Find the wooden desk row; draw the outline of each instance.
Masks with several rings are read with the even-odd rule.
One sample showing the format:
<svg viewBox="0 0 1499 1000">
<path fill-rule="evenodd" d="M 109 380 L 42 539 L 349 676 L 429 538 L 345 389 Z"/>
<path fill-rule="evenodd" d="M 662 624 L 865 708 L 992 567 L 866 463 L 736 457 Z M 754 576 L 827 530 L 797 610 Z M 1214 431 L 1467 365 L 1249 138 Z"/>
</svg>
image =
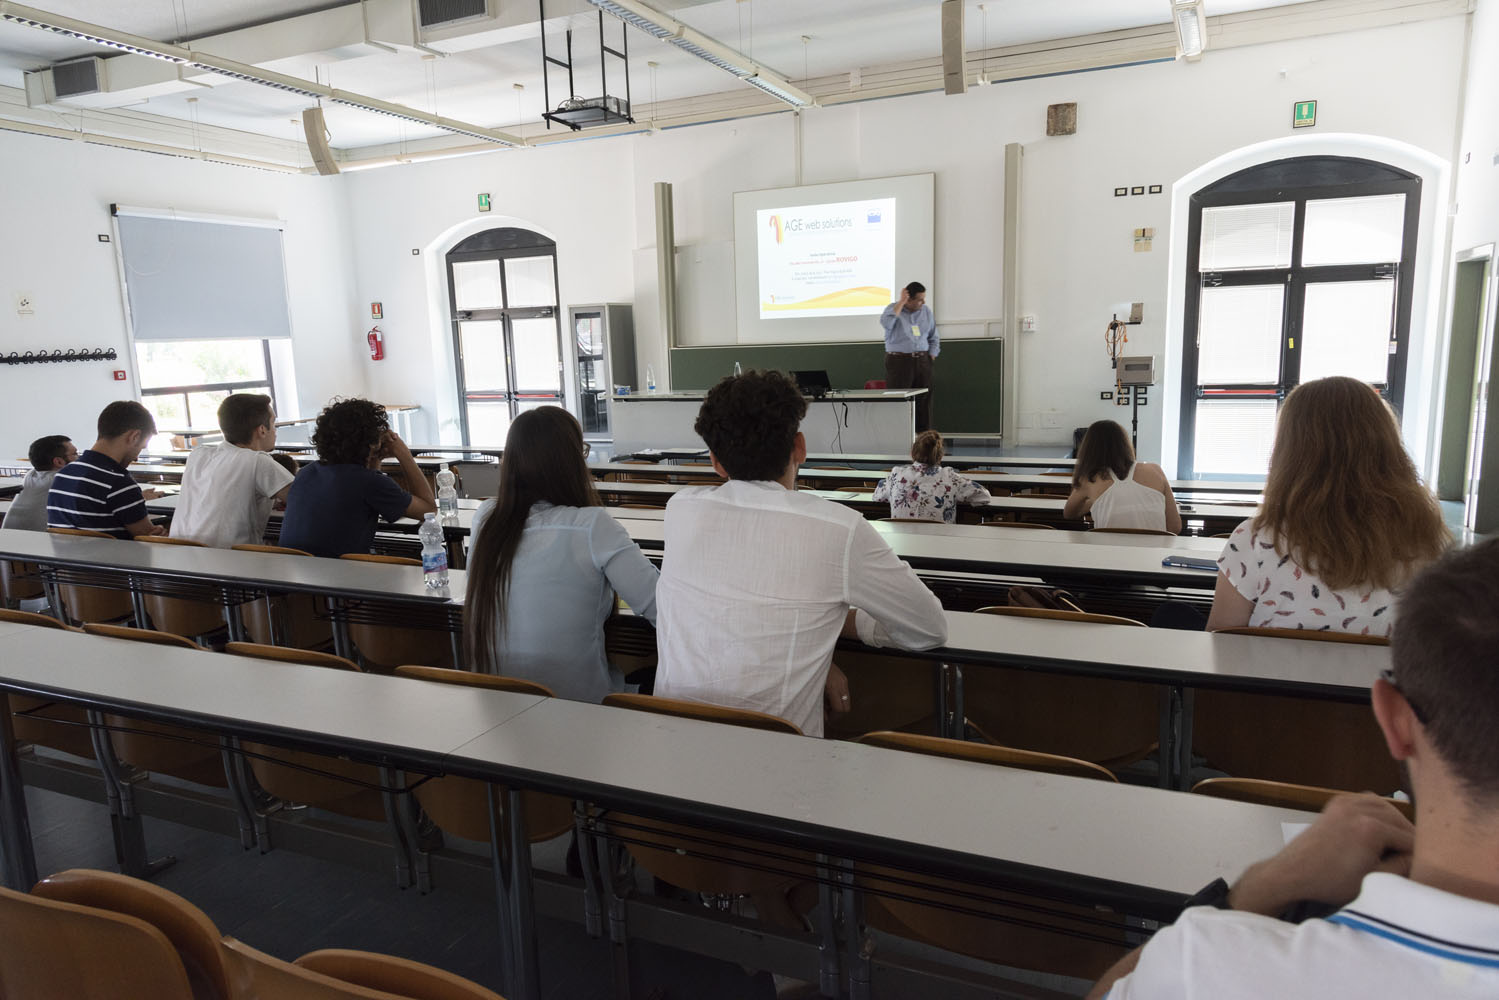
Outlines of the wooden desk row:
<svg viewBox="0 0 1499 1000">
<path fill-rule="evenodd" d="M 493 838 L 502 941 L 510 962 L 505 992 L 515 1000 L 535 1000 L 541 993 L 522 788 L 593 802 L 602 807 L 738 834 L 860 865 L 868 863 L 1099 906 L 1142 917 L 1169 918 L 1186 896 L 1216 877 L 1231 877 L 1284 844 L 1283 824 L 1307 821 L 1305 813 L 745 729 L 537 697 L 227 656 L 0 623 L 0 689 L 244 739 L 335 755 L 417 773 L 458 775 L 508 786 L 502 825 Z M 37 876 L 25 797 L 8 714 L 0 713 L 0 842 L 8 885 L 24 890 Z"/>
</svg>

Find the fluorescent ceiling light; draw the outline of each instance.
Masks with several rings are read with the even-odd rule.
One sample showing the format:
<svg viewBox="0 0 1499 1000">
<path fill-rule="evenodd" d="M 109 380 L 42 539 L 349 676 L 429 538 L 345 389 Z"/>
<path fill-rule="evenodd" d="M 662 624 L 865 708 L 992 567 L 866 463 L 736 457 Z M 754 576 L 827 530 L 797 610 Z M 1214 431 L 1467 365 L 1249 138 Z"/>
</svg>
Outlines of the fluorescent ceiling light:
<svg viewBox="0 0 1499 1000">
<path fill-rule="evenodd" d="M 0 0 L 0 20 L 49 31 L 133 54 L 156 58 L 313 99 L 324 99 L 336 104 L 375 113 L 505 146 L 524 146 L 526 140 L 511 134 L 427 113 L 411 107 L 324 86 L 314 82 L 183 47 L 160 42 L 17 4 Z"/>
<path fill-rule="evenodd" d="M 1203 0 L 1172 0 L 1172 9 L 1173 21 L 1177 37 L 1177 58 L 1194 61 L 1200 58 L 1207 44 L 1207 35 Z"/>
<path fill-rule="evenodd" d="M 743 54 L 722 44 L 685 24 L 637 0 L 586 0 L 591 4 L 654 37 L 735 76 L 743 82 L 798 108 L 817 105 L 816 98 L 796 87 L 779 75 L 756 63 Z"/>
</svg>

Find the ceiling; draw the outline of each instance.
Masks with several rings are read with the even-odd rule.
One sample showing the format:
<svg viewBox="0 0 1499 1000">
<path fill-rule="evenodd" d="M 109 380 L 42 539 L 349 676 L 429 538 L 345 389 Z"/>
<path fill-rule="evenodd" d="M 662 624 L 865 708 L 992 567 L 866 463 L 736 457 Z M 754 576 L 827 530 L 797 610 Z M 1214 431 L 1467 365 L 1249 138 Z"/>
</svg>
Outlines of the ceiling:
<svg viewBox="0 0 1499 1000">
<path fill-rule="evenodd" d="M 234 37 L 267 58 L 250 60 L 263 67 L 462 121 L 532 137 L 544 134 L 542 61 L 537 0 L 494 0 L 494 13 L 509 24 L 504 30 L 452 29 L 420 39 L 441 55 L 398 43 L 392 52 L 367 45 L 315 51 L 309 22 L 284 20 L 299 15 L 359 12 L 357 5 L 283 0 L 34 0 L 38 7 L 66 16 L 161 41 L 190 43 L 205 52 L 242 59 L 220 33 L 257 27 Z M 798 83 L 873 68 L 940 58 L 940 3 L 934 0 L 649 0 L 652 5 Z M 969 52 L 1169 23 L 1170 0 L 966 0 L 966 47 Z M 204 76 L 199 85 L 181 84 L 112 94 L 111 108 L 301 143 L 300 112 L 313 103 L 307 98 L 251 83 Z M 653 119 L 656 103 L 697 101 L 748 89 L 733 77 L 635 29 L 628 29 L 630 84 L 636 120 Z M 59 60 L 111 51 L 35 28 L 0 22 L 0 87 L 21 88 L 24 71 L 41 69 Z M 599 95 L 599 14 L 580 0 L 547 0 L 547 44 L 555 55 L 571 26 L 579 97 Z M 445 135 L 441 130 L 345 107 L 325 109 L 332 146 L 342 150 L 407 143 Z M 1287 5 L 1294 0 L 1205 0 L 1211 16 Z M 47 111 L 63 129 L 87 127 L 65 104 L 52 104 Z M 620 46 L 623 23 L 605 15 L 603 27 L 611 45 Z M 566 73 L 552 71 L 550 104 L 566 96 Z M 609 93 L 624 96 L 624 77 L 611 58 Z"/>
</svg>

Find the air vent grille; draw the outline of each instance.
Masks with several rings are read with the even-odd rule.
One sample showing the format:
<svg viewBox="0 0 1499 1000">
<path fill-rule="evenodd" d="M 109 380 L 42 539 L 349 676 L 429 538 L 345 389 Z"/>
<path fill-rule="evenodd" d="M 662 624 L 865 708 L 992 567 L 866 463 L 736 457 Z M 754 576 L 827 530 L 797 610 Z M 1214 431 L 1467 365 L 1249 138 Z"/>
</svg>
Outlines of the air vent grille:
<svg viewBox="0 0 1499 1000">
<path fill-rule="evenodd" d="M 423 29 L 446 25 L 460 21 L 487 16 L 488 12 L 488 0 L 419 0 L 419 9 L 420 25 Z"/>
<path fill-rule="evenodd" d="M 66 98 L 98 93 L 102 88 L 102 60 L 97 57 L 88 57 L 54 64 L 52 68 L 53 88 L 57 98 Z"/>
</svg>

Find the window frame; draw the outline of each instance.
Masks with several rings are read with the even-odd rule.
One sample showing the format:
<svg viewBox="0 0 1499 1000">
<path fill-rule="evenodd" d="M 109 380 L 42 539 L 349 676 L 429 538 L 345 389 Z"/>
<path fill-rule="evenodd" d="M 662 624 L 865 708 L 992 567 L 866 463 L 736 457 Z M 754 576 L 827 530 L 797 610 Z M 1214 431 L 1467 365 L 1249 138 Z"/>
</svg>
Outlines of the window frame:
<svg viewBox="0 0 1499 1000">
<path fill-rule="evenodd" d="M 1178 429 L 1178 477 L 1195 478 L 1196 407 L 1205 396 L 1198 380 L 1202 289 L 1208 287 L 1284 285 L 1278 378 L 1275 383 L 1214 383 L 1213 394 L 1229 399 L 1281 401 L 1300 382 L 1302 321 L 1307 285 L 1372 280 L 1395 280 L 1392 332 L 1396 348 L 1387 366 L 1387 381 L 1375 386 L 1398 413 L 1403 403 L 1410 348 L 1410 327 L 1422 190 L 1421 177 L 1388 165 L 1355 158 L 1319 157 L 1275 161 L 1242 170 L 1190 195 Z M 1392 264 L 1302 266 L 1307 201 L 1405 194 L 1400 260 Z M 1273 202 L 1294 203 L 1291 266 L 1211 272 L 1200 271 L 1203 209 Z M 1334 179 L 1340 170 L 1351 178 L 1343 183 Z M 1272 183 L 1252 184 L 1258 175 Z"/>
<path fill-rule="evenodd" d="M 169 396 L 179 396 L 183 398 L 184 425 L 186 429 L 201 430 L 192 422 L 190 396 L 195 393 L 227 390 L 229 394 L 260 389 L 271 398 L 273 408 L 279 412 L 275 387 L 269 339 L 259 338 L 264 365 L 265 377 L 259 380 L 247 380 L 144 388 L 144 369 L 139 356 L 139 341 L 135 346 L 136 353 L 135 362 L 141 387 L 139 392 L 143 405 L 146 397 Z M 217 414 L 213 418 L 216 426 Z"/>
</svg>

